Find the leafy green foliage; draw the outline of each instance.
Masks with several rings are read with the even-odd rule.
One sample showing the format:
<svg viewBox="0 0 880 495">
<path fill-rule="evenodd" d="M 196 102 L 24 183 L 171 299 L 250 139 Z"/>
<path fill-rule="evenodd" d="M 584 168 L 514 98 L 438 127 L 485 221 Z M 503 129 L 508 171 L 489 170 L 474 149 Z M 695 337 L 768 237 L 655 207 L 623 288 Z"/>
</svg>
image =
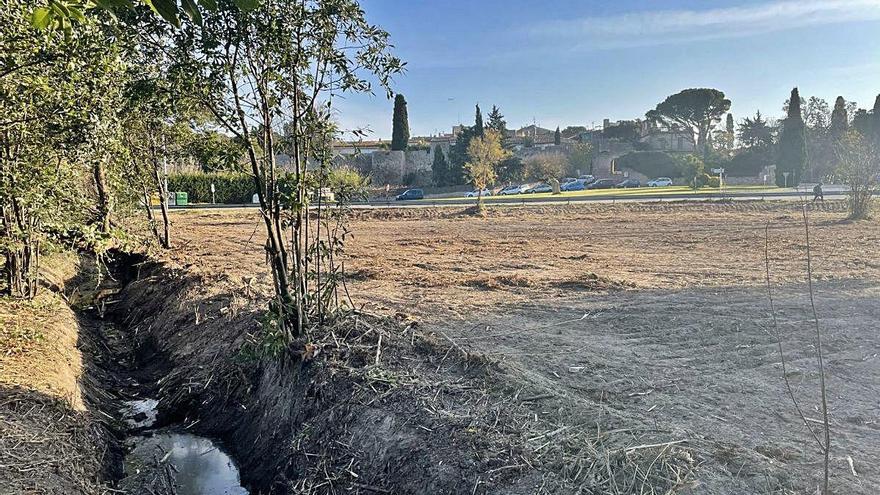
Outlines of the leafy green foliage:
<svg viewBox="0 0 880 495">
<path fill-rule="evenodd" d="M 545 181 L 555 178 L 560 178 L 565 171 L 567 164 L 565 156 L 560 153 L 544 153 L 531 156 L 524 160 L 525 172 L 525 176 L 526 180 Z"/>
<path fill-rule="evenodd" d="M 468 148 L 469 159 L 465 165 L 470 181 L 478 192 L 478 199 L 482 205 L 482 191 L 490 185 L 494 183 L 497 177 L 496 172 L 496 167 L 509 153 L 501 147 L 501 135 L 496 131 L 489 129 L 483 136 L 472 139 Z"/>
<path fill-rule="evenodd" d="M 470 141 L 477 136 L 476 126 L 471 127 L 463 127 L 457 136 L 454 144 L 450 147 L 448 156 L 449 170 L 445 185 L 455 185 L 462 184 L 466 182 L 465 170 L 464 165 L 468 160 L 468 156 L 467 152 Z"/>
<path fill-rule="evenodd" d="M 0 11 L 0 37 L 4 42 L 3 67 L 0 71 L 0 167 L 0 195 L 3 199 L 0 227 L 0 251 L 5 259 L 6 290 L 20 297 L 33 297 L 39 285 L 38 274 L 41 251 L 55 244 L 81 238 L 92 229 L 91 222 L 98 218 L 104 221 L 100 234 L 112 237 L 117 230 L 108 222 L 110 207 L 124 203 L 122 195 L 112 198 L 106 187 L 124 188 L 114 156 L 118 152 L 120 83 L 124 78 L 124 63 L 117 43 L 108 43 L 103 25 L 85 23 L 76 33 L 61 30 L 40 32 L 33 29 L 31 8 L 20 1 Z M 53 12 L 77 16 L 64 6 L 50 6 Z M 89 193 L 96 185 L 100 202 Z M 36 21 L 45 23 L 41 10 Z"/>
<path fill-rule="evenodd" d="M 521 181 L 525 179 L 526 165 L 520 157 L 513 155 L 505 159 L 498 165 L 497 170 L 498 178 L 499 182 L 507 184 L 509 183 Z"/>
<path fill-rule="evenodd" d="M 168 185 L 169 191 L 183 191 L 188 193 L 190 203 L 212 203 L 211 184 L 215 186 L 214 202 L 222 204 L 249 204 L 256 191 L 253 179 L 249 174 L 218 173 L 214 174 L 194 173 L 183 173 L 179 174 L 170 174 L 168 178 Z"/>
<path fill-rule="evenodd" d="M 32 12 L 30 19 L 33 27 L 44 30 L 50 29 L 63 31 L 70 33 L 72 27 L 71 20 L 83 24 L 86 20 L 86 13 L 93 9 L 101 9 L 114 14 L 118 13 L 123 10 L 135 10 L 136 3 L 149 8 L 173 26 L 181 28 L 181 13 L 185 14 L 195 25 L 202 25 L 202 10 L 212 11 L 217 9 L 217 0 L 158 0 L 48 0 L 48 7 L 36 7 Z M 256 9 L 259 5 L 259 0 L 233 0 L 234 4 L 244 12 Z"/>
<path fill-rule="evenodd" d="M 616 159 L 615 164 L 615 169 L 619 171 L 623 169 L 630 169 L 640 173 L 648 177 L 680 177 L 680 170 L 678 162 L 670 155 L 666 153 L 657 151 L 637 151 L 622 156 Z"/>
<path fill-rule="evenodd" d="M 779 141 L 779 156 L 776 171 L 776 184 L 780 187 L 786 185 L 793 186 L 799 184 L 807 163 L 807 151 L 805 129 L 798 90 L 794 88 L 791 94 L 788 116 L 783 123 Z"/>
<path fill-rule="evenodd" d="M 759 110 L 754 117 L 747 117 L 740 122 L 738 130 L 738 137 L 741 146 L 746 149 L 768 149 L 773 145 L 774 141 L 773 129 L 768 121 L 762 115 Z"/>
<path fill-rule="evenodd" d="M 492 129 L 499 133 L 502 138 L 504 138 L 506 131 L 506 122 L 503 115 L 500 110 L 497 106 L 493 105 L 491 110 L 488 116 L 488 128 Z"/>
<path fill-rule="evenodd" d="M 697 145 L 701 152 L 706 153 L 708 149 L 708 139 L 711 132 L 722 116 L 730 109 L 731 103 L 720 90 L 706 88 L 695 88 L 684 90 L 667 98 L 646 114 L 647 119 L 654 124 L 660 124 L 670 128 L 678 128 L 692 131 L 698 136 Z"/>
<path fill-rule="evenodd" d="M 880 191 L 880 149 L 869 136 L 865 136 L 859 132 L 852 130 L 841 137 L 836 146 L 835 150 L 837 161 L 836 175 L 850 188 L 848 201 L 849 205 L 849 216 L 853 219 L 865 219 L 871 214 L 871 204 L 875 195 Z"/>
<path fill-rule="evenodd" d="M 703 160 L 697 156 L 692 154 L 678 155 L 674 158 L 677 164 L 678 172 L 676 176 L 685 179 L 692 187 L 697 188 L 704 186 L 708 183 L 708 176 L 704 171 L 705 166 Z"/>
<path fill-rule="evenodd" d="M 432 164 L 432 179 L 434 184 L 438 186 L 442 186 L 447 184 L 449 173 L 449 165 L 440 145 L 437 145 L 434 150 L 434 156 Z"/>
<path fill-rule="evenodd" d="M 592 145 L 585 143 L 578 143 L 573 146 L 572 149 L 568 155 L 568 172 L 574 175 L 581 175 L 589 173 L 592 173 L 592 168 L 593 150 Z"/>
<path fill-rule="evenodd" d="M 726 175 L 733 177 L 757 177 L 765 167 L 772 165 L 774 163 L 772 151 L 768 149 L 757 148 L 753 149 L 746 149 L 739 152 L 724 166 Z"/>
<path fill-rule="evenodd" d="M 374 80 L 390 97 L 392 77 L 403 71 L 404 63 L 392 54 L 387 31 L 368 23 L 360 4 L 354 0 L 305 0 L 299 3 L 285 0 L 261 0 L 254 10 L 244 11 L 225 2 L 219 2 L 216 10 L 202 12 L 202 26 L 198 29 L 181 29 L 173 34 L 174 65 L 193 80 L 185 94 L 210 112 L 213 120 L 242 145 L 263 215 L 267 241 L 265 247 L 270 268 L 285 341 L 290 344 L 332 315 L 340 305 L 337 282 L 343 278 L 340 260 L 347 233 L 344 208 L 323 209 L 323 193 L 312 198 L 311 191 L 327 187 L 333 154 L 332 145 L 338 133 L 332 118 L 331 96 L 347 92 L 372 92 Z M 275 160 L 281 150 L 291 157 L 289 178 L 282 173 Z M 317 177 L 306 173 L 306 163 L 319 169 Z M 317 220 L 311 216 L 309 205 L 318 205 Z M 275 130 L 284 128 L 282 137 Z"/>
<path fill-rule="evenodd" d="M 475 123 L 474 128 L 476 136 L 483 137 L 485 129 L 484 128 L 483 119 L 479 105 L 477 103 L 475 113 Z"/>
<path fill-rule="evenodd" d="M 391 145 L 391 150 L 406 151 L 408 144 L 410 135 L 406 100 L 403 95 L 398 93 L 395 97 L 394 103 L 392 136 Z"/>
</svg>

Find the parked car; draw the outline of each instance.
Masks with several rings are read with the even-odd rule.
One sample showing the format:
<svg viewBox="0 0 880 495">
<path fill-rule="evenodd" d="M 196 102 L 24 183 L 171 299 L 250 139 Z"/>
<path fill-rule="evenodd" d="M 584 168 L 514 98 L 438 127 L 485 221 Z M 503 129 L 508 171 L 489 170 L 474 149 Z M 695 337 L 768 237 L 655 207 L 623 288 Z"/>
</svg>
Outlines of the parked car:
<svg viewBox="0 0 880 495">
<path fill-rule="evenodd" d="M 519 185 L 510 185 L 503 188 L 499 191 L 498 195 L 510 195 L 521 194 L 523 186 Z"/>
<path fill-rule="evenodd" d="M 667 177 L 660 177 L 649 181 L 645 184 L 649 187 L 664 187 L 672 185 L 672 180 Z"/>
<path fill-rule="evenodd" d="M 473 198 L 481 196 L 479 195 L 486 196 L 491 196 L 493 192 L 489 189 L 483 189 L 481 195 L 479 190 L 475 190 L 465 193 L 465 197 L 469 198 Z"/>
<path fill-rule="evenodd" d="M 534 186 L 528 188 L 524 193 L 545 193 L 552 192 L 552 188 L 549 184 L 545 183 L 541 183 Z"/>
<path fill-rule="evenodd" d="M 583 182 L 582 182 L 576 180 L 562 185 L 560 188 L 561 191 L 583 191 L 586 187 Z"/>
<path fill-rule="evenodd" d="M 409 189 L 398 195 L 394 198 L 399 201 L 402 200 L 415 200 L 424 199 L 424 194 L 422 189 Z"/>
<path fill-rule="evenodd" d="M 590 184 L 596 180 L 594 176 L 592 175 L 582 175 L 576 180 L 580 181 L 586 185 Z"/>
<path fill-rule="evenodd" d="M 607 189 L 614 188 L 617 182 L 613 179 L 599 179 L 586 186 L 586 188 L 591 190 L 596 189 Z"/>
<path fill-rule="evenodd" d="M 560 184 L 562 185 L 566 184 L 570 182 L 576 181 L 578 179 L 571 177 L 567 177 L 560 180 Z"/>
<path fill-rule="evenodd" d="M 640 181 L 639 181 L 635 179 L 627 179 L 615 185 L 618 188 L 637 188 L 641 186 Z"/>
</svg>

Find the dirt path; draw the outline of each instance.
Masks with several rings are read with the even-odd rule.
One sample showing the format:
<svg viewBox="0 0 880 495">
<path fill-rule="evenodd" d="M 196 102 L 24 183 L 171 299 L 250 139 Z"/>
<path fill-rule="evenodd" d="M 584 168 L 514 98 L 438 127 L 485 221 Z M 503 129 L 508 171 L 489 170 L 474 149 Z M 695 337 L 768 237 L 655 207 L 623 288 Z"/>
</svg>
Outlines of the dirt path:
<svg viewBox="0 0 880 495">
<path fill-rule="evenodd" d="M 716 290 L 634 291 L 586 298 L 576 296 L 498 309 L 465 325 L 444 326 L 459 342 L 513 363 L 526 375 L 537 375 L 563 398 L 590 398 L 593 416 L 609 415 L 622 424 L 650 424 L 667 431 L 669 440 L 683 439 L 719 462 L 700 477 L 705 493 L 729 493 L 731 473 L 745 482 L 741 489 L 762 485 L 766 472 L 781 469 L 788 473 L 789 482 L 778 480 L 779 488 L 801 490 L 817 484 L 821 455 L 789 401 L 781 377 L 778 346 L 765 310 L 766 294 L 753 289 L 725 288 Z M 825 343 L 834 449 L 834 485 L 848 489 L 840 493 L 874 493 L 880 484 L 880 471 L 874 461 L 880 438 L 877 396 L 880 391 L 880 340 L 875 327 L 880 311 L 876 304 L 880 283 L 823 283 L 818 289 Z M 788 375 L 809 419 L 818 421 L 818 379 L 814 352 L 815 336 L 809 320 L 809 304 L 804 287 L 786 287 L 786 294 L 778 294 L 779 314 L 788 365 Z M 847 458 L 851 457 L 859 477 L 853 476 Z M 454 333 L 456 328 L 475 329 Z"/>
<path fill-rule="evenodd" d="M 372 310 L 406 313 L 453 338 L 464 347 L 486 353 L 550 392 L 547 406 L 566 413 L 548 415 L 546 431 L 587 429 L 652 430 L 661 442 L 684 441 L 699 458 L 698 493 L 797 493 L 814 490 L 821 470 L 818 448 L 786 397 L 764 289 L 764 229 L 769 223 L 773 279 L 791 381 L 813 428 L 817 417 L 815 334 L 810 324 L 805 288 L 803 225 L 799 210 L 792 204 L 741 203 L 696 205 L 631 205 L 499 210 L 482 219 L 439 211 L 372 212 L 355 221 L 349 246 L 352 298 Z M 810 213 L 817 301 L 826 347 L 831 409 L 834 485 L 843 493 L 876 493 L 880 488 L 876 452 L 880 445 L 878 393 L 880 338 L 876 335 L 880 265 L 877 259 L 880 223 L 845 224 L 839 205 Z M 253 212 L 187 212 L 176 219 L 184 247 L 172 256 L 196 269 L 217 270 L 246 286 L 266 284 L 268 277 L 262 268 L 261 233 Z"/>
</svg>

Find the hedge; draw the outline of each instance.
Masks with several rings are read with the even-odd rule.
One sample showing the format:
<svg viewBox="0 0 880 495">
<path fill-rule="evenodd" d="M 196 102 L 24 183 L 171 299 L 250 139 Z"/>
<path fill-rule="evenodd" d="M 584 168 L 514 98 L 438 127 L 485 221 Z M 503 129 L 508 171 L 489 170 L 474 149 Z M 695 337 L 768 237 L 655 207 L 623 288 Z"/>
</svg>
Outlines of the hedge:
<svg viewBox="0 0 880 495">
<path fill-rule="evenodd" d="M 764 168 L 773 164 L 773 157 L 771 151 L 757 150 L 746 150 L 741 152 L 732 158 L 725 168 L 726 175 L 733 177 L 755 177 L 759 175 Z"/>
<path fill-rule="evenodd" d="M 638 151 L 626 154 L 616 159 L 615 165 L 615 169 L 619 170 L 625 168 L 638 172 L 648 177 L 677 177 L 681 176 L 681 170 L 679 164 L 673 157 L 666 153 L 658 151 Z"/>
<path fill-rule="evenodd" d="M 223 204 L 241 204 L 250 203 L 256 190 L 252 176 L 245 174 L 227 174 L 182 173 L 169 175 L 168 180 L 169 191 L 182 191 L 188 193 L 188 199 L 190 203 L 208 203 L 212 202 L 211 189 L 211 184 L 215 185 L 215 202 Z"/>
</svg>

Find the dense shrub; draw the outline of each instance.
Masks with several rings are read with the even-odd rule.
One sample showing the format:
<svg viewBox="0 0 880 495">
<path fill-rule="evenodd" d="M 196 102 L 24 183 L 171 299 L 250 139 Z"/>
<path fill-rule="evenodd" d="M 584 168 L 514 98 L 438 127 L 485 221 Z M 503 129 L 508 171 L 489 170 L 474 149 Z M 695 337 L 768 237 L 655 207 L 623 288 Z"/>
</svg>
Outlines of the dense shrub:
<svg viewBox="0 0 880 495">
<path fill-rule="evenodd" d="M 672 156 L 666 153 L 657 151 L 637 151 L 618 157 L 615 162 L 615 169 L 620 170 L 626 168 L 637 172 L 649 177 L 677 177 L 681 176 L 679 164 Z"/>
<path fill-rule="evenodd" d="M 713 188 L 719 188 L 720 186 L 720 181 L 719 177 L 715 176 L 710 176 L 707 182 L 707 186 Z"/>
<path fill-rule="evenodd" d="M 753 177 L 758 176 L 765 167 L 773 164 L 772 152 L 763 150 L 746 150 L 733 157 L 725 169 L 727 175 L 733 177 Z"/>
<path fill-rule="evenodd" d="M 225 173 L 215 174 L 193 173 L 169 174 L 168 183 L 169 191 L 179 191 L 188 192 L 189 203 L 210 203 L 212 199 L 210 186 L 213 182 L 215 188 L 215 202 L 223 204 L 239 204 L 250 203 L 256 190 L 252 176 L 245 174 L 231 174 Z"/>
<path fill-rule="evenodd" d="M 563 155 L 556 153 L 544 153 L 531 156 L 524 160 L 525 174 L 526 179 L 535 181 L 561 177 L 565 171 L 568 161 Z"/>
<path fill-rule="evenodd" d="M 709 185 L 710 181 L 712 177 L 706 173 L 702 173 L 695 176 L 694 180 L 694 184 L 696 188 L 700 188 Z"/>
</svg>

